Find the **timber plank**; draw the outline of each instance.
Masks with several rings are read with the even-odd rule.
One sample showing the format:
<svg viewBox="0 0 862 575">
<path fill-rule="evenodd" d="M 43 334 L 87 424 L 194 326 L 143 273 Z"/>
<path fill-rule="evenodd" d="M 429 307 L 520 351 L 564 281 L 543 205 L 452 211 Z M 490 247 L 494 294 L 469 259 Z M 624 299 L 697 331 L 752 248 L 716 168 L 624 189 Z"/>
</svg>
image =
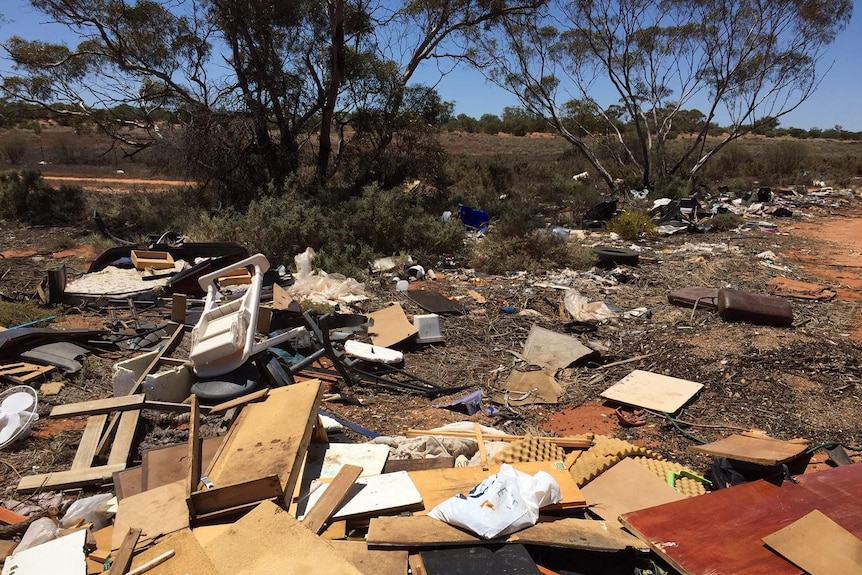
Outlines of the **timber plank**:
<svg viewBox="0 0 862 575">
<path fill-rule="evenodd" d="M 142 408 L 145 400 L 145 394 L 137 394 L 133 395 L 113 397 L 102 399 L 56 406 L 51 410 L 50 417 L 67 417 L 87 415 L 97 415 L 110 413 L 116 411 L 120 411 L 137 410 Z"/>
<path fill-rule="evenodd" d="M 598 551 L 621 551 L 628 548 L 641 549 L 646 547 L 643 543 L 614 524 L 603 521 L 569 518 L 541 518 L 538 524 L 502 538 L 487 540 L 427 516 L 397 517 L 399 516 L 371 518 L 366 539 L 369 547 L 392 547 L 403 548 L 414 547 L 467 546 L 491 543 L 519 543 L 564 548 Z"/>
<path fill-rule="evenodd" d="M 280 478 L 283 495 L 288 504 L 299 476 L 306 451 L 310 442 L 313 425 L 317 417 L 317 409 L 324 389 L 318 379 L 272 390 L 265 401 L 245 406 L 234 423 L 212 465 L 207 477 L 217 486 L 233 484 L 274 475 Z"/>
<path fill-rule="evenodd" d="M 190 495 L 188 507 L 193 517 L 210 516 L 221 512 L 259 502 L 263 500 L 279 498 L 281 494 L 280 481 L 278 477 L 274 475 L 237 484 L 218 487 L 195 492 Z"/>
<path fill-rule="evenodd" d="M 126 465 L 128 461 L 129 456 L 136 432 L 141 413 L 140 410 L 123 412 L 119 420 L 119 424 L 111 448 L 108 458 L 108 465 Z"/>
<path fill-rule="evenodd" d="M 347 464 L 342 466 L 324 494 L 304 517 L 301 522 L 316 534 L 320 534 L 327 523 L 348 495 L 355 482 L 363 471 L 362 467 Z"/>
<path fill-rule="evenodd" d="M 58 490 L 110 483 L 114 472 L 124 470 L 125 464 L 119 465 L 108 465 L 83 469 L 55 472 L 22 477 L 17 486 L 18 492 L 28 493 L 40 490 Z"/>
<path fill-rule="evenodd" d="M 720 440 L 703 445 L 697 445 L 691 446 L 691 450 L 717 457 L 721 457 L 763 465 L 776 465 L 788 462 L 801 456 L 808 448 L 808 442 L 794 442 L 784 441 L 764 436 L 756 436 L 735 434 Z"/>
<path fill-rule="evenodd" d="M 92 464 L 96 452 L 107 420 L 107 415 L 97 415 L 88 418 L 86 427 L 84 431 L 70 469 L 75 470 L 89 468 Z"/>
</svg>

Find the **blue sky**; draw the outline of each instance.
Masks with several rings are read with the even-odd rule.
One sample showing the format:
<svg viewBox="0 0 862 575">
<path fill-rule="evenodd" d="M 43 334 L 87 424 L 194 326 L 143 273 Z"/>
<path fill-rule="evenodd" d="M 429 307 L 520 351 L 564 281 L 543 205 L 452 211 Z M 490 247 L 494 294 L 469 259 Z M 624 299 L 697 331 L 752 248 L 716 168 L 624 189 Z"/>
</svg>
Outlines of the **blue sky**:
<svg viewBox="0 0 862 575">
<path fill-rule="evenodd" d="M 856 5 L 851 23 L 832 45 L 823 61 L 824 67 L 832 62 L 832 67 L 814 95 L 796 110 L 782 119 L 781 126 L 809 129 L 813 127 L 830 128 L 840 124 L 845 130 L 862 131 L 862 21 L 862 4 Z M 476 118 L 485 113 L 501 114 L 504 107 L 518 105 L 516 98 L 507 92 L 485 81 L 481 74 L 471 69 L 463 68 L 451 72 L 436 85 L 444 101 L 454 101 L 456 114 L 463 113 Z M 27 0 L 4 0 L 0 8 L 4 20 L 0 25 L 0 41 L 12 35 L 18 35 L 28 39 L 54 41 L 71 38 L 65 28 L 44 23 L 44 17 L 32 8 Z M 440 77 L 435 67 L 428 65 L 417 73 L 415 80 L 432 86 Z M 0 72 L 9 72 L 9 62 L 0 62 Z"/>
</svg>

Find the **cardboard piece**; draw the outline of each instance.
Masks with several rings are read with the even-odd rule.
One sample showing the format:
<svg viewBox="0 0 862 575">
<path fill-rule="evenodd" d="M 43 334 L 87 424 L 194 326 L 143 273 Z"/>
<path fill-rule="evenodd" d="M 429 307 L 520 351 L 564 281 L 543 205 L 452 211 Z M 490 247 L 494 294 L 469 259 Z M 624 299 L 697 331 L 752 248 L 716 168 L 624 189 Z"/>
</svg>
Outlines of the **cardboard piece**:
<svg viewBox="0 0 862 575">
<path fill-rule="evenodd" d="M 804 454 L 808 447 L 808 442 L 788 442 L 764 436 L 734 434 L 730 436 L 708 444 L 691 446 L 691 450 L 717 457 L 721 457 L 768 466 L 782 464 L 797 458 Z"/>
<path fill-rule="evenodd" d="M 862 541 L 818 510 L 814 510 L 791 524 L 763 538 L 766 545 L 810 575 L 862 575 Z"/>
<path fill-rule="evenodd" d="M 515 406 L 535 404 L 556 404 L 563 393 L 563 389 L 557 381 L 552 371 L 541 370 L 535 371 L 525 371 L 511 370 L 505 385 L 508 395 L 497 394 L 495 401 Z"/>
<path fill-rule="evenodd" d="M 87 530 L 82 529 L 29 549 L 20 552 L 6 559 L 3 565 L 2 575 L 43 575 L 47 574 L 56 575 L 81 575 L 85 573 L 87 568 L 84 548 Z"/>
<path fill-rule="evenodd" d="M 600 394 L 604 398 L 621 403 L 664 413 L 675 413 L 698 393 L 704 385 L 692 381 L 670 377 L 655 373 L 639 370 L 635 370 L 618 382 Z"/>
<path fill-rule="evenodd" d="M 591 511 L 608 521 L 615 522 L 621 514 L 684 499 L 684 496 L 658 477 L 643 465 L 630 458 L 625 458 L 585 486 L 581 487 L 581 491 Z"/>
<path fill-rule="evenodd" d="M 393 473 L 361 478 L 356 481 L 344 501 L 332 516 L 333 519 L 342 519 L 350 517 L 376 515 L 386 512 L 411 508 L 422 504 L 422 497 L 407 472 L 402 471 Z M 324 483 L 310 494 L 305 508 L 313 510 L 316 504 L 326 492 L 328 485 Z"/>
<path fill-rule="evenodd" d="M 400 304 L 393 305 L 367 315 L 374 322 L 368 329 L 373 344 L 382 347 L 390 347 L 411 337 L 418 333 L 418 328 L 409 322 Z"/>
<path fill-rule="evenodd" d="M 522 355 L 533 365 L 539 365 L 554 373 L 577 362 L 586 360 L 597 355 L 595 351 L 585 346 L 577 338 L 533 325 L 526 341 Z"/>
<path fill-rule="evenodd" d="M 338 553 L 331 544 L 317 536 L 282 509 L 270 502 L 263 502 L 203 548 L 221 575 L 331 575 L 335 573 L 342 575 L 363 575 L 361 571 Z"/>
</svg>

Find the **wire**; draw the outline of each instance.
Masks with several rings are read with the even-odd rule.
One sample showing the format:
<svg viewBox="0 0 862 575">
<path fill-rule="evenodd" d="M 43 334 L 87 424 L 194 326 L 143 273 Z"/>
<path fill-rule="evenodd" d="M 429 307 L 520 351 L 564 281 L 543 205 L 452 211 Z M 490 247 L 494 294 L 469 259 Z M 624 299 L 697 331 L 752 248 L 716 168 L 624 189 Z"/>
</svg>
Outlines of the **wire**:
<svg viewBox="0 0 862 575">
<path fill-rule="evenodd" d="M 664 417 L 670 422 L 677 431 L 685 437 L 702 445 L 709 442 L 684 430 L 680 427 L 677 421 L 668 414 L 664 413 Z"/>
</svg>

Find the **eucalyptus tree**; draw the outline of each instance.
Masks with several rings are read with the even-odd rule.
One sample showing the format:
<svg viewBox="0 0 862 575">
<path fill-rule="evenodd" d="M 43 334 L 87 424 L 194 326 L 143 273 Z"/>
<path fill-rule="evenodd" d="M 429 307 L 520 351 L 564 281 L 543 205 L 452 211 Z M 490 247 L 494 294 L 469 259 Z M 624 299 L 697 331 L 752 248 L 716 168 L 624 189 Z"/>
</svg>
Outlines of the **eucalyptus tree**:
<svg viewBox="0 0 862 575">
<path fill-rule="evenodd" d="M 852 0 L 574 0 L 557 0 L 525 17 L 512 17 L 500 22 L 496 35 L 481 39 L 477 46 L 488 59 L 482 63 L 490 79 L 514 93 L 526 108 L 542 116 L 589 161 L 611 188 L 617 175 L 636 173 L 644 187 L 652 187 L 658 179 L 674 175 L 693 178 L 726 144 L 770 121 L 783 117 L 809 98 L 821 82 L 824 51 L 848 24 L 852 10 Z M 678 120 L 695 134 L 669 147 Z M 728 126 L 718 139 L 706 137 L 719 118 Z M 614 95 L 602 102 L 602 93 Z"/>
</svg>

